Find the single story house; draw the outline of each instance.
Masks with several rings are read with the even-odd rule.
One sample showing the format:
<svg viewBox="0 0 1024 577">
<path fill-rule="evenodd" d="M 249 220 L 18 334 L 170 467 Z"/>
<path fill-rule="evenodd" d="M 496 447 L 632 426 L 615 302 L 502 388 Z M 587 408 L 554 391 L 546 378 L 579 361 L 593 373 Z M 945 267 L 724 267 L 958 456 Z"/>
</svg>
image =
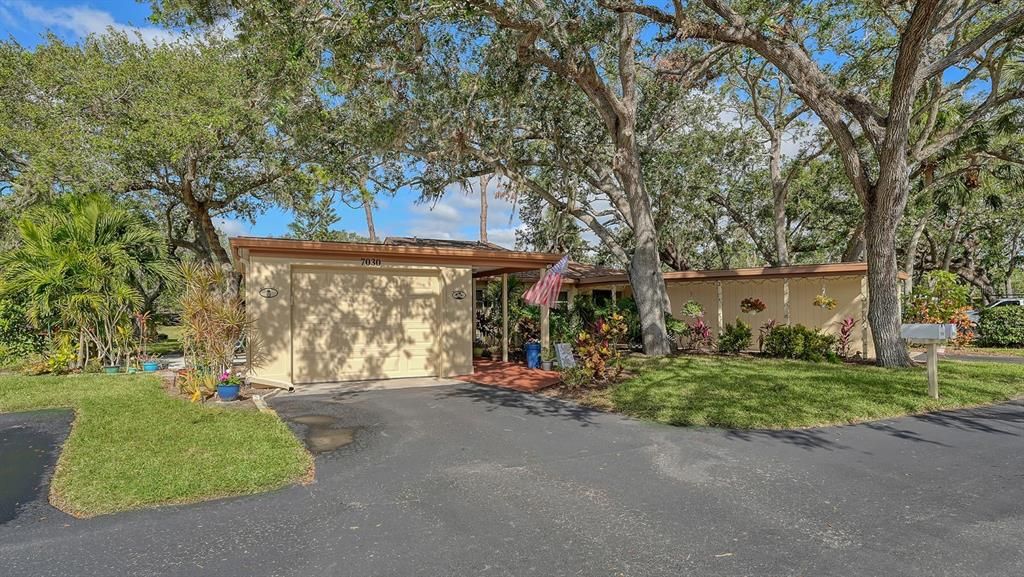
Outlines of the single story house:
<svg viewBox="0 0 1024 577">
<path fill-rule="evenodd" d="M 251 379 L 265 384 L 286 386 L 323 382 L 423 376 L 446 377 L 473 373 L 472 345 L 476 304 L 485 283 L 505 280 L 515 274 L 526 286 L 536 281 L 545 269 L 562 258 L 560 254 L 514 251 L 488 243 L 392 237 L 381 243 L 320 242 L 269 238 L 237 237 L 230 241 L 237 269 L 244 274 L 246 307 L 251 316 Z M 700 303 L 715 334 L 739 317 L 756 328 L 770 319 L 780 323 L 798 323 L 835 333 L 844 319 L 852 317 L 857 323 L 850 348 L 867 358 L 874 355 L 867 319 L 866 263 L 829 264 L 674 272 L 664 273 L 673 315 L 682 317 L 682 305 L 690 300 Z M 571 262 L 557 306 L 568 306 L 577 294 L 591 294 L 596 302 L 632 296 L 627 274 L 617 269 Z M 766 310 L 756 314 L 742 312 L 740 302 L 748 298 L 762 300 Z M 549 344 L 546 309 L 541 311 L 542 343 Z M 818 294 L 834 299 L 835 308 L 814 306 Z"/>
</svg>

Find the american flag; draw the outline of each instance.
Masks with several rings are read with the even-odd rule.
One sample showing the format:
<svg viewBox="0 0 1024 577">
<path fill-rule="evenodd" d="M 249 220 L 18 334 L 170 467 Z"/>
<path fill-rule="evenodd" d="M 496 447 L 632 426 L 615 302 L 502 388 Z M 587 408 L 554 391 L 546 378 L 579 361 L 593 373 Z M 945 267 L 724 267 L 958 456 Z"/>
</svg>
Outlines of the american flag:
<svg viewBox="0 0 1024 577">
<path fill-rule="evenodd" d="M 548 272 L 524 294 L 524 299 L 529 303 L 535 305 L 546 305 L 550 307 L 555 304 L 563 281 L 563 276 L 568 267 L 568 262 L 569 256 L 566 255 L 547 271 Z"/>
</svg>

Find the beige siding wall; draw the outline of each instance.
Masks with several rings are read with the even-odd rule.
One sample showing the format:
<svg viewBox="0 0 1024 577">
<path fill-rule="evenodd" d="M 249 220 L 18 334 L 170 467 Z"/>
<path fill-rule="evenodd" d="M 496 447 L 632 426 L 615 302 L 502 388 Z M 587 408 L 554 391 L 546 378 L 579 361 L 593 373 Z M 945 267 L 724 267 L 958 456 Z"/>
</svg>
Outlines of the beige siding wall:
<svg viewBox="0 0 1024 577">
<path fill-rule="evenodd" d="M 805 277 L 789 279 L 789 322 L 823 330 L 837 336 L 841 322 L 848 317 L 853 317 L 857 323 L 851 342 L 851 350 L 871 358 L 874 354 L 870 331 L 866 324 L 866 293 L 862 287 L 863 276 L 844 276 L 840 277 Z M 737 317 L 752 325 L 756 336 L 758 327 L 773 318 L 782 324 L 786 320 L 784 302 L 785 280 L 780 279 L 764 280 L 725 280 L 721 281 L 722 297 L 722 324 L 735 322 Z M 718 336 L 722 329 L 718 316 L 718 284 L 714 281 L 668 282 L 667 288 L 674 316 L 681 319 L 681 307 L 690 299 L 701 304 L 705 311 L 705 319 Z M 747 297 L 761 299 L 766 305 L 766 310 L 755 315 L 740 311 L 740 302 Z M 813 305 L 815 296 L 822 293 L 823 286 L 826 294 L 837 300 L 837 309 L 830 311 Z"/>
<path fill-rule="evenodd" d="M 364 271 L 371 274 L 375 271 L 405 271 L 437 274 L 439 279 L 439 307 L 436 339 L 437 345 L 436 357 L 437 376 L 444 377 L 472 373 L 472 275 L 470 267 L 416 265 L 398 262 L 384 262 L 382 267 L 366 267 L 358 260 L 299 259 L 256 255 L 251 255 L 247 263 L 246 286 L 246 305 L 249 316 L 253 323 L 254 347 L 251 372 L 253 376 L 293 383 L 292 359 L 293 349 L 293 302 L 292 285 L 293 269 L 307 269 L 311 267 L 322 267 L 326 270 L 339 268 Z M 266 299 L 258 293 L 263 287 L 275 288 L 279 294 L 274 298 Z M 464 291 L 466 298 L 457 301 L 452 294 L 459 290 Z"/>
</svg>

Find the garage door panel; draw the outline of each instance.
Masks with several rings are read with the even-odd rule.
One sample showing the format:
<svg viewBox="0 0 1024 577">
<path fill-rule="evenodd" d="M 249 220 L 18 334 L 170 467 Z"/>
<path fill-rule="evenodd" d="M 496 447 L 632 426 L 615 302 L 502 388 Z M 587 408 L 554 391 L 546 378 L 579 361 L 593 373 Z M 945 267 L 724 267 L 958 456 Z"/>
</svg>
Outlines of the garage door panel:
<svg viewBox="0 0 1024 577">
<path fill-rule="evenodd" d="M 294 381 L 308 382 L 437 375 L 437 321 L 440 310 L 440 280 L 438 276 L 397 271 L 373 272 L 330 270 L 293 272 Z"/>
</svg>

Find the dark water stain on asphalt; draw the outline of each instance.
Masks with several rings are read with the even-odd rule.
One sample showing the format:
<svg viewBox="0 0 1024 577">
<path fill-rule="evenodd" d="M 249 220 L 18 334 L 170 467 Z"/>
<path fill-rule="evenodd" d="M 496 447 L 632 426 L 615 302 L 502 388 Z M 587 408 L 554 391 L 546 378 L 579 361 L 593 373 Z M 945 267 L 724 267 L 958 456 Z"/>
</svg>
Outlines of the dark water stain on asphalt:
<svg viewBox="0 0 1024 577">
<path fill-rule="evenodd" d="M 31 508 L 45 509 L 52 512 L 46 500 L 48 492 L 47 488 L 63 442 L 69 432 L 73 415 L 70 411 L 49 410 L 0 415 L 0 524 L 8 523 Z"/>
<path fill-rule="evenodd" d="M 291 421 L 305 426 L 307 430 L 305 437 L 305 442 L 310 451 L 314 453 L 323 453 L 332 451 L 352 443 L 355 432 L 355 428 L 337 427 L 339 421 L 335 416 L 310 414 L 290 418 Z"/>
</svg>

